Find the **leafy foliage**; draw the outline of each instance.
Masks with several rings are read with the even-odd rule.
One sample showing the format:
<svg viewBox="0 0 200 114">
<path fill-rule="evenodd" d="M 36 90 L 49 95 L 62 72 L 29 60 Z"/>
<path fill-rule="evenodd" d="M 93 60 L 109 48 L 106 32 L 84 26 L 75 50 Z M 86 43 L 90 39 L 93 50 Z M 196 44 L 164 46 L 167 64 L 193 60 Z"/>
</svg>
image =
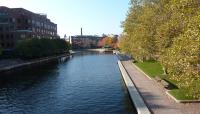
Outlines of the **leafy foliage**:
<svg viewBox="0 0 200 114">
<path fill-rule="evenodd" d="M 200 4 L 199 0 L 131 0 L 131 6 L 128 13 L 126 20 L 122 24 L 124 30 L 123 37 L 120 41 L 119 47 L 120 45 L 121 50 L 132 55 L 137 61 L 155 60 L 159 61 L 165 69 L 171 79 L 176 80 L 180 89 L 184 89 L 188 91 L 187 96 L 195 98 L 200 99 L 200 23 Z"/>
<path fill-rule="evenodd" d="M 107 37 L 103 38 L 98 42 L 98 47 L 104 47 L 117 48 L 117 42 L 118 42 L 117 38 Z"/>
<path fill-rule="evenodd" d="M 17 46 L 16 44 L 15 52 L 16 56 L 25 59 L 32 59 L 42 57 L 49 56 L 57 54 L 62 54 L 60 53 L 68 52 L 70 48 L 70 44 L 65 41 L 66 40 L 58 39 L 44 39 L 46 38 L 41 39 L 31 38 L 33 39 L 28 39 L 18 42 Z"/>
</svg>

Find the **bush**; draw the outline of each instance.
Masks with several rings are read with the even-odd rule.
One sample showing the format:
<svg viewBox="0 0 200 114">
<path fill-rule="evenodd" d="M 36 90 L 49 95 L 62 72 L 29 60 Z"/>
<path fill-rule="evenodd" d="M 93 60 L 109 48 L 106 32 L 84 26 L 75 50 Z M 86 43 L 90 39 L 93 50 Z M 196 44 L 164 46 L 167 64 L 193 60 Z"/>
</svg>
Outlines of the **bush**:
<svg viewBox="0 0 200 114">
<path fill-rule="evenodd" d="M 14 52 L 17 58 L 18 57 L 24 59 L 31 59 L 43 57 L 50 56 L 58 54 L 61 54 L 65 52 L 68 52 L 70 48 L 70 44 L 68 43 L 64 40 L 60 39 L 44 39 L 46 38 L 41 39 L 31 38 L 33 39 L 29 39 L 23 40 L 17 43 L 16 48 L 15 46 Z"/>
</svg>

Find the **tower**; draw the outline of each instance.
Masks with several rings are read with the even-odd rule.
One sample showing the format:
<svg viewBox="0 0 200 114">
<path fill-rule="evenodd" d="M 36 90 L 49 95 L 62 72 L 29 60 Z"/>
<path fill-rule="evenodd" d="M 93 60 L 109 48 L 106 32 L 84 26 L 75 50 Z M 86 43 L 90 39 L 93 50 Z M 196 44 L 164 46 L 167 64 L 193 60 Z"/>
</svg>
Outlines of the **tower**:
<svg viewBox="0 0 200 114">
<path fill-rule="evenodd" d="M 83 35 L 82 31 L 82 27 L 81 30 L 81 37 Z"/>
</svg>

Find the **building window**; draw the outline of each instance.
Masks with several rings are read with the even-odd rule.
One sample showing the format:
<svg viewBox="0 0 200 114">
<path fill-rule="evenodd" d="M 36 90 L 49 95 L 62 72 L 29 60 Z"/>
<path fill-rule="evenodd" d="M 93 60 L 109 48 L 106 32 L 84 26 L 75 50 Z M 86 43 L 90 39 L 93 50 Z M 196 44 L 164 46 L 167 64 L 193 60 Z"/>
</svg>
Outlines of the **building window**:
<svg viewBox="0 0 200 114">
<path fill-rule="evenodd" d="M 1 43 L 1 46 L 4 47 L 4 43 Z"/>
<path fill-rule="evenodd" d="M 17 19 L 17 23 L 21 23 L 21 19 Z"/>
<path fill-rule="evenodd" d="M 36 22 L 36 26 L 40 26 L 40 22 Z"/>
<path fill-rule="evenodd" d="M 35 22 L 36 21 L 32 20 L 32 24 L 35 24 Z"/>
<path fill-rule="evenodd" d="M 10 30 L 14 30 L 14 26 L 10 26 Z"/>
<path fill-rule="evenodd" d="M 13 34 L 11 34 L 10 37 L 11 38 L 13 39 Z"/>
<path fill-rule="evenodd" d="M 0 18 L 0 23 L 7 23 L 8 22 L 8 18 Z"/>
<path fill-rule="evenodd" d="M 4 36 L 2 34 L 0 37 L 0 41 L 3 42 L 4 42 Z"/>
<path fill-rule="evenodd" d="M 6 31 L 9 31 L 9 27 L 6 27 Z"/>
<path fill-rule="evenodd" d="M 2 40 L 4 37 L 4 35 L 2 33 L 0 37 Z"/>
<path fill-rule="evenodd" d="M 25 34 L 21 34 L 20 36 L 21 38 L 25 38 Z"/>
<path fill-rule="evenodd" d="M 10 46 L 13 47 L 14 45 L 13 41 L 12 43 L 11 41 Z"/>
<path fill-rule="evenodd" d="M 15 22 L 15 18 L 12 18 L 12 21 Z"/>
<path fill-rule="evenodd" d="M 8 43 L 7 42 L 6 47 L 10 47 L 10 44 Z"/>
<path fill-rule="evenodd" d="M 9 34 L 6 34 L 6 38 L 9 39 Z"/>
<path fill-rule="evenodd" d="M 14 22 L 12 20 L 12 18 L 9 19 L 10 23 Z"/>
<path fill-rule="evenodd" d="M 28 19 L 25 19 L 25 24 L 28 24 Z"/>
<path fill-rule="evenodd" d="M 29 18 L 28 21 L 29 25 L 31 22 L 31 20 Z"/>
</svg>

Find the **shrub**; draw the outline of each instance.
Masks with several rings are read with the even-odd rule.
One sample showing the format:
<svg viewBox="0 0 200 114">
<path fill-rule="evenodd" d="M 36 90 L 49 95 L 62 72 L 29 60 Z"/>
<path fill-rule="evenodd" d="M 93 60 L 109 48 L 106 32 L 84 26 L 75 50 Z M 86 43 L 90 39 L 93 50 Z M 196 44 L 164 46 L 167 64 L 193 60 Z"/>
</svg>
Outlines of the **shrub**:
<svg viewBox="0 0 200 114">
<path fill-rule="evenodd" d="M 23 59 L 31 59 L 43 57 L 49 56 L 57 54 L 62 54 L 60 53 L 68 52 L 70 48 L 70 45 L 65 40 L 61 39 L 47 39 L 45 38 L 41 39 L 31 38 L 33 39 L 28 39 L 20 41 L 17 44 L 14 51 L 16 56 Z"/>
</svg>

